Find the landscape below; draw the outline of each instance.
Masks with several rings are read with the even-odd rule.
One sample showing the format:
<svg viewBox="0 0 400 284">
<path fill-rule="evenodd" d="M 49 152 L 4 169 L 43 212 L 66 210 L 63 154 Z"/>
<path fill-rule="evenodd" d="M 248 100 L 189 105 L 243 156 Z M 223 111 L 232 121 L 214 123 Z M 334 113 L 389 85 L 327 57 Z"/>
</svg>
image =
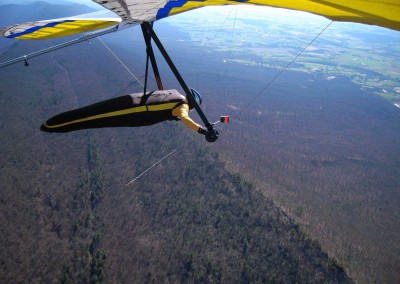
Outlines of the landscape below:
<svg viewBox="0 0 400 284">
<path fill-rule="evenodd" d="M 399 111 L 393 105 L 397 100 L 397 94 L 391 91 L 391 104 L 377 95 L 390 88 L 368 84 L 378 78 L 383 83 L 385 76 L 360 70 L 360 76 L 343 66 L 315 69 L 319 63 L 307 56 L 294 65 L 251 105 L 246 105 L 277 72 L 280 63 L 268 58 L 260 65 L 260 54 L 248 53 L 240 59 L 235 45 L 229 48 L 229 36 L 217 51 L 190 40 L 176 42 L 181 38 L 190 39 L 194 32 L 167 22 L 155 26 L 186 80 L 203 94 L 205 111 L 210 117 L 231 114 L 231 125 L 219 128 L 221 137 L 214 145 L 206 145 L 203 139 L 177 123 L 167 123 L 145 128 L 127 129 L 106 129 L 57 135 L 41 133 L 38 128 L 44 120 L 57 113 L 119 95 L 140 91 L 140 86 L 130 86 L 132 78 L 99 41 L 79 45 L 32 60 L 29 68 L 18 65 L 0 69 L 1 136 L 0 211 L 5 224 L 2 229 L 0 279 L 9 282 L 78 282 L 82 281 L 129 282 L 272 282 L 340 283 L 351 282 L 344 270 L 357 282 L 398 282 L 400 224 L 397 220 L 400 182 Z M 144 73 L 144 46 L 138 29 L 104 37 L 105 41 L 139 77 Z M 27 44 L 18 42 L 11 48 L 0 48 L 1 58 L 9 59 L 25 53 Z M 128 187 L 124 185 L 174 149 L 178 152 Z M 165 66 L 159 63 L 165 85 L 176 88 L 176 82 Z M 31 50 L 37 50 L 54 42 L 28 43 Z M 285 53 L 292 48 L 283 45 L 281 51 Z M 384 81 L 393 88 L 397 82 Z"/>
</svg>

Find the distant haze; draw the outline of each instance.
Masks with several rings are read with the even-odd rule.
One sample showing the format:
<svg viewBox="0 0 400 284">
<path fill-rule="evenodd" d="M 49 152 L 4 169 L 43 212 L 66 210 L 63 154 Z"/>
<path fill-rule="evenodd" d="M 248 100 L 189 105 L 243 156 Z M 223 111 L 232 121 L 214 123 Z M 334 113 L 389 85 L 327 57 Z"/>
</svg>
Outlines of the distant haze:
<svg viewBox="0 0 400 284">
<path fill-rule="evenodd" d="M 102 9 L 101 6 L 89 0 L 43 0 L 39 1 L 33 0 L 0 0 L 0 5 L 13 4 L 20 5 L 29 4 L 37 2 L 42 2 L 52 4 L 62 4 L 73 3 L 85 5 L 100 10 Z"/>
</svg>

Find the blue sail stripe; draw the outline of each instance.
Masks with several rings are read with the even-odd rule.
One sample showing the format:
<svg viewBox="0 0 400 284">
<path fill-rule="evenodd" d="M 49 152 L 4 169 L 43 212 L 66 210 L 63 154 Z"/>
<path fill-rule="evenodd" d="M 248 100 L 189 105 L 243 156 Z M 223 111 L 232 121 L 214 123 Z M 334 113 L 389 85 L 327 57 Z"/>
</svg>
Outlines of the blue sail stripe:
<svg viewBox="0 0 400 284">
<path fill-rule="evenodd" d="M 156 20 L 158 20 L 167 17 L 172 9 L 177 7 L 181 7 L 182 6 L 188 2 L 188 0 L 180 0 L 178 1 L 171 1 L 166 4 L 163 8 L 159 9 L 156 16 Z M 199 2 L 204 2 L 204 0 L 200 0 Z"/>
<path fill-rule="evenodd" d="M 167 17 L 173 8 L 180 7 L 181 7 L 187 3 L 188 2 L 206 2 L 206 0 L 178 0 L 176 1 L 169 1 L 163 8 L 159 9 L 156 16 L 156 20 L 158 20 Z M 248 2 L 248 0 L 231 0 L 226 3 L 227 4 L 233 4 L 228 2 L 233 2 L 244 3 Z"/>
<path fill-rule="evenodd" d="M 50 27 L 54 27 L 59 24 L 67 22 L 73 22 L 76 20 L 63 20 L 65 21 L 53 22 L 52 22 L 42 26 L 37 26 L 27 29 L 24 31 L 19 33 L 15 33 L 8 36 L 6 37 L 9 38 L 14 38 L 28 34 L 29 34 L 33 33 L 43 28 Z"/>
</svg>

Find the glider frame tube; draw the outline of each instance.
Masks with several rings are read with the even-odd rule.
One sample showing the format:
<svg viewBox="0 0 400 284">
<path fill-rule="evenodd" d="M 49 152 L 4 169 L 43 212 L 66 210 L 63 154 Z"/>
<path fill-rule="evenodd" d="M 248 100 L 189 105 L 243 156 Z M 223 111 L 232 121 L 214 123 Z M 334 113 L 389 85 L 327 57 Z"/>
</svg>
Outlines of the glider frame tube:
<svg viewBox="0 0 400 284">
<path fill-rule="evenodd" d="M 147 53 L 146 62 L 146 66 L 145 83 L 144 92 L 146 92 L 147 81 L 148 71 L 148 63 L 149 59 L 150 59 L 152 66 L 153 72 L 156 80 L 157 86 L 159 90 L 163 90 L 164 89 L 162 83 L 157 64 L 151 43 L 151 36 L 147 32 L 143 25 L 141 25 L 142 31 L 146 46 L 146 55 Z"/>
<path fill-rule="evenodd" d="M 141 27 L 144 27 L 151 37 L 157 46 L 171 70 L 180 84 L 186 94 L 187 97 L 194 106 L 197 112 L 205 125 L 209 131 L 215 131 L 212 124 L 208 120 L 204 113 L 194 98 L 189 88 L 178 71 L 161 42 L 151 26 L 149 22 L 143 22 Z"/>
</svg>

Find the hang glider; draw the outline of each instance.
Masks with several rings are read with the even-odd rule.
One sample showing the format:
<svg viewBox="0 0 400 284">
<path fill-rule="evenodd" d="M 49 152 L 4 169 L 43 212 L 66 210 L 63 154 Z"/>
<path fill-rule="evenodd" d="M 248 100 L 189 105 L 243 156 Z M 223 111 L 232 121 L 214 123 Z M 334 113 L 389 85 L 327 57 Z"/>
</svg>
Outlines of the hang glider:
<svg viewBox="0 0 400 284">
<path fill-rule="evenodd" d="M 134 0 L 92 0 L 118 15 L 107 19 L 74 17 L 34 22 L 10 26 L 0 30 L 0 34 L 4 37 L 8 38 L 23 39 L 46 39 L 60 37 L 112 27 L 116 27 L 120 28 L 133 25 L 131 23 L 153 22 L 163 18 L 195 9 L 208 6 L 246 4 L 275 7 L 303 11 L 313 13 L 330 19 L 336 21 L 343 21 L 375 25 L 395 30 L 400 30 L 400 0 L 394 0 L 301 0 L 190 0 Z"/>
</svg>

